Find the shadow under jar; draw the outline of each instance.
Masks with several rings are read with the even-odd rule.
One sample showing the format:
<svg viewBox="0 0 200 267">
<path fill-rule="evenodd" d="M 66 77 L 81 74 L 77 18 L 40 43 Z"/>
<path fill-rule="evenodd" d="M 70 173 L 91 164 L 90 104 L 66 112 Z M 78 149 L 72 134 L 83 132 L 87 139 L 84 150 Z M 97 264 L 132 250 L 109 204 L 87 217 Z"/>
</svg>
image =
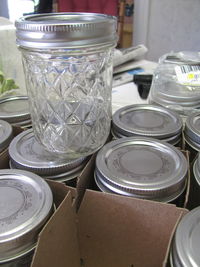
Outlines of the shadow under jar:
<svg viewBox="0 0 200 267">
<path fill-rule="evenodd" d="M 39 233 L 53 212 L 53 196 L 50 188 L 46 182 L 42 178 L 37 175 L 27 171 L 18 170 L 2 169 L 0 172 L 0 228 L 0 267 L 19 267 L 24 266 L 29 267 L 31 264 L 32 257 L 36 246 Z"/>
<path fill-rule="evenodd" d="M 166 142 L 157 140 L 152 138 L 142 137 L 126 137 L 107 143 L 98 153 L 96 158 L 95 177 L 96 183 L 100 190 L 106 192 L 110 192 L 127 196 L 164 202 L 174 202 L 180 207 L 183 203 L 183 193 L 186 187 L 188 167 L 187 160 L 181 151 Z"/>
<path fill-rule="evenodd" d="M 188 199 L 187 208 L 191 210 L 192 209 L 196 208 L 196 207 L 200 206 L 200 153 L 198 153 L 198 157 L 195 160 L 191 165 L 191 171 L 190 188 L 190 193 Z"/>
<path fill-rule="evenodd" d="M 23 17 L 16 22 L 16 30 L 17 42 L 22 53 L 27 89 L 30 101 L 30 108 L 34 133 L 37 140 L 48 150 L 66 158 L 76 158 L 92 154 L 96 151 L 105 143 L 110 131 L 111 111 L 111 100 L 112 78 L 113 66 L 112 61 L 114 48 L 118 39 L 116 31 L 117 21 L 115 17 L 101 14 L 89 13 L 50 13 L 46 14 L 31 15 Z"/>
</svg>

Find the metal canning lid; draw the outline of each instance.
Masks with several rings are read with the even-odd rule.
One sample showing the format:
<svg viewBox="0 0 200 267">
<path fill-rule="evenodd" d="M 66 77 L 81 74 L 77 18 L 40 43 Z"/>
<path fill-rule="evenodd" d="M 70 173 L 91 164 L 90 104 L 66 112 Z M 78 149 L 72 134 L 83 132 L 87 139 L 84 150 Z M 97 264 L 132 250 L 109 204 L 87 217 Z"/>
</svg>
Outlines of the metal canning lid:
<svg viewBox="0 0 200 267">
<path fill-rule="evenodd" d="M 0 245 L 0 262 L 13 258 L 34 246 L 37 240 L 38 233 L 44 225 L 52 213 L 53 202 L 53 198 L 51 190 L 47 183 L 39 176 L 30 172 L 19 170 L 2 169 L 4 170 L 0 170 Z"/>
<path fill-rule="evenodd" d="M 43 176 L 43 178 L 48 179 L 54 180 L 56 181 L 60 181 L 64 180 L 65 181 L 70 180 L 80 175 L 81 172 L 85 166 L 87 162 L 86 161 L 82 163 L 78 166 L 72 169 L 65 172 L 54 175 L 47 175 Z M 12 163 L 11 164 L 12 166 Z"/>
<path fill-rule="evenodd" d="M 181 141 L 182 133 L 179 133 L 173 136 L 162 139 L 160 137 L 160 140 L 165 141 L 173 145 L 176 145 Z M 115 139 L 127 137 L 128 136 L 123 135 L 118 132 L 114 132 L 116 131 L 113 129 L 111 129 L 111 132 L 114 138 Z M 132 136 L 134 136 L 133 134 Z M 159 139 L 158 137 L 157 139 Z"/>
<path fill-rule="evenodd" d="M 154 137 L 160 139 L 171 137 L 180 133 L 182 129 L 182 121 L 180 116 L 176 113 L 166 108 L 159 106 L 151 105 L 139 104 L 137 105 L 131 105 L 121 108 L 115 112 L 113 116 L 112 121 L 113 128 L 116 133 L 122 134 L 126 136 L 131 136 L 136 135 Z"/>
<path fill-rule="evenodd" d="M 32 127 L 32 120 L 30 119 L 28 120 L 27 120 L 20 122 L 12 123 L 13 126 L 24 128 L 28 127 Z"/>
<path fill-rule="evenodd" d="M 178 263 L 173 265 L 182 267 L 186 266 L 189 267 L 200 266 L 199 246 L 200 234 L 200 207 L 198 207 L 188 212 L 181 220 L 177 227 L 173 241 L 172 246 L 172 263 Z"/>
<path fill-rule="evenodd" d="M 199 150 L 200 152 L 200 144 L 196 142 L 191 139 L 186 135 L 184 135 L 185 142 L 190 146 L 188 147 L 192 147 L 191 148 L 198 152 Z"/>
<path fill-rule="evenodd" d="M 188 166 L 187 161 L 182 152 L 175 147 L 163 141 L 157 140 L 153 138 L 141 137 L 126 137 L 111 142 L 106 145 L 97 153 L 95 174 L 102 184 L 111 191 L 119 194 L 141 198 L 156 200 L 163 202 L 169 202 L 175 199 L 184 191 L 186 184 Z"/>
<path fill-rule="evenodd" d="M 70 181 L 78 177 L 81 173 L 86 164 L 87 163 L 84 163 L 74 169 L 70 170 L 70 171 L 54 175 L 45 176 L 47 175 L 41 176 L 41 177 L 45 179 L 53 180 L 57 182 L 65 182 Z M 9 164 L 10 169 L 18 169 L 10 159 Z"/>
<path fill-rule="evenodd" d="M 43 14 L 31 15 L 25 16 L 16 21 L 15 25 L 16 27 L 17 44 L 25 48 L 49 49 L 62 48 L 72 48 L 91 47 L 99 45 L 115 45 L 117 38 L 116 30 L 117 26 L 117 21 L 116 17 L 111 16 L 103 14 L 91 13 L 50 13 L 48 14 Z"/>
<path fill-rule="evenodd" d="M 8 122 L 1 120 L 0 121 L 0 152 L 1 152 L 7 147 L 8 147 L 11 140 L 13 136 L 13 131 L 12 127 Z"/>
<path fill-rule="evenodd" d="M 190 92 L 188 89 L 185 93 L 185 94 L 181 95 L 182 92 L 183 94 L 183 90 L 181 87 L 180 92 L 178 90 L 174 90 L 174 87 L 170 88 L 170 86 L 166 86 L 166 88 L 162 89 L 165 91 L 156 91 L 154 90 L 150 91 L 150 97 L 153 101 L 167 105 L 176 105 L 174 104 L 180 105 L 184 107 L 199 107 L 200 105 L 200 97 L 199 93 L 196 93 L 195 95 L 194 91 Z"/>
<path fill-rule="evenodd" d="M 190 114 L 187 118 L 185 123 L 185 127 L 184 132 L 189 138 L 190 139 L 194 142 L 200 144 L 200 112 L 197 112 Z"/>
<path fill-rule="evenodd" d="M 30 119 L 30 115 L 28 97 L 26 96 L 10 96 L 12 97 L 8 97 L 0 99 L 0 119 L 1 119 L 5 120 L 10 123 L 15 123 L 25 121 L 29 119 Z"/>
<path fill-rule="evenodd" d="M 200 164 L 199 166 L 200 162 L 199 163 L 200 159 L 199 156 L 195 161 L 193 165 L 193 173 L 196 181 L 199 186 L 200 186 Z"/>
<path fill-rule="evenodd" d="M 14 138 L 11 142 L 9 146 L 9 154 L 12 161 L 14 165 L 18 168 L 20 168 L 25 170 L 29 170 L 40 175 L 51 175 L 63 173 L 75 168 L 83 163 L 88 157 L 84 157 L 73 160 L 67 160 L 63 158 L 60 158 L 54 154 L 46 151 L 41 144 L 39 144 L 35 138 L 34 134 L 32 129 L 22 132 Z"/>
</svg>

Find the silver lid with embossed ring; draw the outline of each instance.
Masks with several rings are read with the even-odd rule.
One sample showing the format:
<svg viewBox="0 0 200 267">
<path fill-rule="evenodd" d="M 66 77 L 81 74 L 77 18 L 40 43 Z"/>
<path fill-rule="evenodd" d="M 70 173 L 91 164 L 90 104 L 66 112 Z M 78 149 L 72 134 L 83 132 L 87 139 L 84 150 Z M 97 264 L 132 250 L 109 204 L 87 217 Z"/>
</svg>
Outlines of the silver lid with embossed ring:
<svg viewBox="0 0 200 267">
<path fill-rule="evenodd" d="M 81 163 L 80 165 L 72 169 L 67 171 L 68 172 L 63 172 L 58 174 L 50 175 L 52 174 L 46 175 L 41 176 L 42 178 L 56 181 L 57 182 L 66 182 L 76 178 L 80 175 L 87 162 L 88 161 Z M 18 168 L 10 159 L 9 164 L 10 169 L 18 169 Z"/>
<path fill-rule="evenodd" d="M 30 172 L 19 170 L 2 169 L 0 172 L 0 241 L 0 263 L 7 260 L 14 258 L 19 254 L 33 247 L 37 240 L 38 234 L 41 229 L 49 218 L 52 213 L 53 202 L 53 198 L 51 190 L 47 183 L 39 176 Z"/>
<path fill-rule="evenodd" d="M 180 143 L 182 138 L 182 132 L 174 136 L 165 138 L 166 139 L 159 139 L 164 141 L 165 141 L 173 145 L 176 145 Z M 123 134 L 116 133 L 114 129 L 111 129 L 111 133 L 113 137 L 113 139 L 123 138 L 127 136 L 121 135 Z M 160 138 L 156 138 L 158 139 Z"/>
<path fill-rule="evenodd" d="M 86 161 L 87 157 L 84 157 L 73 160 L 67 160 L 63 158 L 60 158 L 51 153 L 46 151 L 43 146 L 38 143 L 34 136 L 32 128 L 22 132 L 13 139 L 9 146 L 9 154 L 12 161 L 16 168 L 20 168 L 26 170 L 33 171 L 33 172 L 43 176 L 46 175 L 46 176 L 59 174 L 73 169 L 77 167 Z"/>
<path fill-rule="evenodd" d="M 197 146 L 197 150 L 199 150 L 198 147 L 200 147 L 200 112 L 196 112 L 191 114 L 187 117 L 185 124 L 184 133 L 186 141 L 188 138 L 190 144 L 190 141 L 196 148 Z"/>
<path fill-rule="evenodd" d="M 121 108 L 115 112 L 112 119 L 112 123 L 113 131 L 117 134 L 125 136 L 145 136 L 152 137 L 160 139 L 164 139 L 171 138 L 175 136 L 180 134 L 182 130 L 182 121 L 180 116 L 176 113 L 166 108 L 159 106 L 143 104 L 137 104 L 135 105 L 131 105 Z"/>
<path fill-rule="evenodd" d="M 177 198 L 184 190 L 186 185 L 188 165 L 185 157 L 181 151 L 166 142 L 152 138 L 142 137 L 126 137 L 111 142 L 105 145 L 97 154 L 95 171 L 96 179 L 106 188 L 110 191 L 123 195 L 147 199 L 155 200 L 163 202 L 169 202 Z"/>
<path fill-rule="evenodd" d="M 172 244 L 172 246 L 170 258 L 172 266 L 177 267 L 189 267 L 200 266 L 199 244 L 200 236 L 200 207 L 198 207 L 188 212 L 187 214 L 183 216 L 177 227 Z"/>
<path fill-rule="evenodd" d="M 0 119 L 5 120 L 10 123 L 12 124 L 19 123 L 24 121 L 28 121 L 29 124 L 30 120 L 30 115 L 28 97 L 26 96 L 9 96 L 11 97 L 7 97 L 0 99 Z"/>
<path fill-rule="evenodd" d="M 25 48 L 48 49 L 59 49 L 89 48 L 99 46 L 105 47 L 108 46 L 114 46 L 118 38 L 116 30 L 117 26 L 117 19 L 116 17 L 103 14 L 93 13 L 67 12 L 65 13 L 56 13 L 40 14 L 28 15 L 18 19 L 15 23 L 16 28 L 17 44 Z"/>
<path fill-rule="evenodd" d="M 9 146 L 9 142 L 10 143 L 13 136 L 13 129 L 11 125 L 7 122 L 2 120 L 0 120 L 0 153 L 6 148 Z"/>
</svg>

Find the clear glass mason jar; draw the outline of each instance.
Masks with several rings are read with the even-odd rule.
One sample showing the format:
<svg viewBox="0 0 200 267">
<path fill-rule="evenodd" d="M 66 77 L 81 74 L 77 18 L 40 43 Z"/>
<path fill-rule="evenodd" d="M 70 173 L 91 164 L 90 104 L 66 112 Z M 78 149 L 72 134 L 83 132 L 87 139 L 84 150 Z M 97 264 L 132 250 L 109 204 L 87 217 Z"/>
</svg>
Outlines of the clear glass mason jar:
<svg viewBox="0 0 200 267">
<path fill-rule="evenodd" d="M 33 130 L 36 138 L 48 151 L 54 152 L 61 156 L 68 158 L 76 158 L 92 154 L 100 148 L 105 142 L 109 134 L 111 117 L 112 61 L 113 48 L 115 47 L 117 39 L 116 28 L 116 18 L 114 17 L 101 14 L 85 13 L 50 13 L 52 14 L 33 15 L 27 16 L 20 19 L 16 22 L 16 27 L 17 43 L 21 49 L 26 80 L 27 89 L 30 101 L 30 111 L 32 119 Z"/>
</svg>

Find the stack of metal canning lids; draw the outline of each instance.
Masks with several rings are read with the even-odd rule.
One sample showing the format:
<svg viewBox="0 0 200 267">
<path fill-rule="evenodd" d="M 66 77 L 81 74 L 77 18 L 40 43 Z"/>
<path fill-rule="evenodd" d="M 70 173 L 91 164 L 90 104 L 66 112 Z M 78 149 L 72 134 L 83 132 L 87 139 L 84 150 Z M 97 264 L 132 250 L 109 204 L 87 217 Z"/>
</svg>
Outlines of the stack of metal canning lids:
<svg viewBox="0 0 200 267">
<path fill-rule="evenodd" d="M 132 105 L 126 106 L 116 111 L 113 116 L 112 121 L 112 132 L 114 137 L 118 138 L 132 136 L 144 136 L 151 137 L 166 141 L 174 145 L 178 143 L 181 139 L 182 129 L 183 126 L 181 117 L 177 113 L 170 110 L 166 108 L 160 106 L 140 104 Z"/>
<path fill-rule="evenodd" d="M 95 179 L 97 185 L 101 191 L 107 192 L 111 192 L 123 195 L 163 202 L 171 202 L 181 195 L 185 188 L 187 181 L 187 176 L 188 166 L 186 158 L 180 150 L 164 141 L 157 140 L 153 138 L 141 137 L 126 137 L 107 143 L 98 153 L 96 158 Z"/>
<path fill-rule="evenodd" d="M 5 266 L 28 266 L 21 263 L 21 258 L 33 251 L 36 245 L 38 235 L 40 231 L 52 214 L 53 210 L 53 198 L 51 190 L 46 181 L 37 175 L 27 171 L 4 169 L 0 170 L 0 250 L 0 265 Z"/>
<path fill-rule="evenodd" d="M 13 137 L 13 129 L 11 125 L 7 122 L 2 120 L 0 120 L 0 153 L 9 146 L 9 144 L 11 141 Z"/>
<path fill-rule="evenodd" d="M 11 97 L 1 98 L 0 101 L 0 119 L 4 120 L 10 123 L 11 125 L 24 128 L 29 127 L 31 127 L 31 119 L 30 115 L 28 97 L 26 96 L 9 96 Z"/>
<path fill-rule="evenodd" d="M 19 169 L 28 170 L 37 174 L 47 179 L 52 179 L 59 182 L 66 182 L 78 177 L 81 172 L 86 164 L 89 157 L 84 157 L 73 160 L 67 160 L 63 158 L 60 158 L 51 153 L 46 151 L 42 145 L 36 140 L 32 130 L 32 128 L 21 133 L 15 137 L 12 141 L 9 146 L 10 166 L 13 170 L 15 168 Z"/>
<path fill-rule="evenodd" d="M 171 267 L 189 267 L 200 266 L 199 243 L 200 245 L 200 207 L 197 207 L 186 214 L 181 220 L 177 227 L 173 241 L 170 256 Z"/>
<path fill-rule="evenodd" d="M 200 151 L 200 111 L 198 112 L 193 113 L 187 117 L 184 130 L 184 136 L 185 140 L 194 150 L 199 151 Z"/>
</svg>

